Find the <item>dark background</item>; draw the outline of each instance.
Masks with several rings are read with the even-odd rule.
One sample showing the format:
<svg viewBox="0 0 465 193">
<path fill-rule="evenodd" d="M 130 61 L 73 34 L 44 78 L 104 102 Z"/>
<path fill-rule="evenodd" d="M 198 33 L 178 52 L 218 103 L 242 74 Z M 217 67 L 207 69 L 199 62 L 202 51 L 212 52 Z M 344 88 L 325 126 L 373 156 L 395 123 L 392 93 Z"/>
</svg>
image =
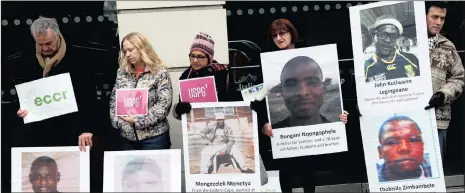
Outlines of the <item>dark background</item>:
<svg viewBox="0 0 465 193">
<path fill-rule="evenodd" d="M 247 40 L 257 44 L 262 52 L 277 50 L 273 42 L 267 35 L 269 26 L 273 20 L 280 18 L 289 19 L 297 29 L 299 37 L 306 45 L 312 46 L 337 43 L 341 76 L 344 81 L 341 87 L 345 109 L 354 114 L 356 97 L 355 84 L 350 75 L 353 71 L 353 57 L 348 4 L 353 5 L 370 3 L 368 2 L 259 2 L 233 2 L 226 2 L 227 14 L 228 40 Z M 367 182 L 366 171 L 358 117 L 349 115 L 349 120 L 346 126 L 349 152 L 330 154 L 324 158 L 325 162 L 318 166 L 318 171 L 315 178 L 318 185 L 342 184 L 360 182 Z M 464 174 L 464 154 L 458 152 L 464 152 L 464 131 L 465 123 L 463 119 L 465 100 L 463 94 L 453 105 L 453 118 L 448 132 L 447 151 L 444 164 L 446 175 Z M 463 12 L 464 2 L 448 1 L 448 5 L 446 22 L 443 29 L 443 34 L 455 44 L 458 50 L 464 50 L 465 26 L 465 16 Z M 267 151 L 270 147 L 265 144 L 267 140 L 262 140 L 260 146 L 263 159 L 267 170 L 277 169 L 277 163 L 272 160 L 271 152 Z M 255 55 L 251 62 L 241 65 L 260 65 L 259 55 Z M 257 73 L 262 73 L 255 66 L 248 72 L 250 77 Z M 464 62 L 465 53 L 461 52 L 461 57 Z M 295 179 L 295 186 L 299 186 L 299 181 Z M 295 13 L 293 9 L 294 5 L 298 9 Z M 306 5 L 307 11 L 303 10 Z M 261 8 L 264 12 L 260 13 Z"/>
<path fill-rule="evenodd" d="M 91 81 L 95 83 L 99 104 L 96 108 L 99 122 L 90 124 L 99 129 L 91 155 L 91 192 L 102 190 L 103 150 L 117 150 L 121 139 L 108 121 L 109 95 L 113 86 L 116 74 L 119 42 L 117 34 L 117 24 L 105 17 L 102 22 L 97 19 L 104 14 L 104 1 L 50 2 L 2 1 L 1 77 L 2 99 L 1 109 L 2 147 L 1 151 L 2 163 L 2 191 L 8 192 L 10 188 L 11 168 L 11 147 L 27 146 L 28 139 L 35 136 L 24 136 L 26 128 L 16 114 L 19 107 L 14 85 L 22 82 L 21 65 L 9 65 L 9 60 L 19 57 L 34 57 L 34 41 L 30 33 L 28 19 L 34 20 L 40 15 L 57 18 L 60 28 L 67 42 L 80 49 L 82 56 L 89 59 L 89 64 L 82 64 L 82 68 L 88 68 L 94 75 Z M 233 49 L 244 50 L 250 58 L 239 57 L 229 63 L 234 64 L 239 61 L 240 65 L 260 65 L 259 53 L 275 49 L 271 40 L 265 35 L 269 24 L 275 19 L 282 17 L 290 19 L 295 25 L 302 40 L 310 46 L 337 43 L 339 59 L 352 59 L 349 13 L 346 6 L 348 2 L 262 2 L 227 2 L 225 8 L 232 13 L 227 18 L 230 55 L 238 54 Z M 357 117 L 349 116 L 347 131 L 349 146 L 349 152 L 329 155 L 327 164 L 322 164 L 317 180 L 318 185 L 363 182 L 367 181 L 359 126 Z M 448 151 L 445 164 L 447 174 L 463 173 L 464 157 L 464 118 L 465 101 L 463 96 L 454 104 L 453 118 L 448 135 Z M 458 50 L 464 50 L 465 35 L 465 16 L 458 11 L 465 8 L 464 2 L 448 2 L 450 5 L 444 29 L 446 36 L 454 42 Z M 345 109 L 350 111 L 354 109 L 355 86 L 349 77 L 354 63 L 350 60 L 340 62 L 341 79 L 346 79 L 342 86 Z M 230 77 L 240 84 L 242 80 L 246 85 L 249 80 L 254 83 L 262 81 L 256 74 L 260 72 L 260 68 L 249 68 L 233 69 Z M 262 154 L 267 170 L 277 169 L 269 154 Z M 249 40 L 256 44 L 240 42 L 230 42 L 234 40 Z M 269 13 L 272 6 L 277 10 L 274 14 Z M 298 12 L 292 12 L 292 6 L 297 6 Z M 269 147 L 261 140 L 260 147 Z M 248 14 L 248 9 L 254 10 L 253 16 Z M 259 14 L 259 8 L 264 8 L 264 14 Z M 75 17 L 79 17 L 81 22 L 75 23 Z M 281 7 L 286 7 L 286 13 L 281 12 Z M 242 15 L 237 15 L 238 9 L 242 9 Z M 314 10 L 315 5 L 319 5 L 319 11 Z M 63 23 L 63 17 L 67 18 L 69 22 Z M 308 11 L 301 10 L 307 4 Z M 91 22 L 86 21 L 87 16 L 92 18 Z M 324 5 L 329 5 L 330 9 L 326 10 Z M 335 8 L 336 4 L 340 4 L 340 9 Z M 19 20 L 19 25 L 15 25 L 15 20 Z M 464 52 L 460 55 L 464 61 Z M 349 2 L 354 5 L 360 2 Z"/>
</svg>

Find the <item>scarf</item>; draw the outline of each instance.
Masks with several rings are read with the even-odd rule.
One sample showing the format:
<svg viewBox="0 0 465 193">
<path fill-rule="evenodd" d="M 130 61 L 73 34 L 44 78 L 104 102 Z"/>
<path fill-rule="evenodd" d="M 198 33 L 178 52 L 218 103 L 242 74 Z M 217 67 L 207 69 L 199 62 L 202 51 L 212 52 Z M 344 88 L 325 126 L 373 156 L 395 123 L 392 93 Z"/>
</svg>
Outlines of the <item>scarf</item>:
<svg viewBox="0 0 465 193">
<path fill-rule="evenodd" d="M 428 38 L 429 49 L 431 50 L 435 48 L 436 48 L 439 38 L 439 36 L 437 35 L 433 36 Z"/>
<path fill-rule="evenodd" d="M 43 69 L 43 77 L 46 77 L 51 69 L 53 67 L 59 64 L 65 55 L 66 51 L 66 43 L 62 35 L 60 33 L 59 37 L 58 48 L 59 46 L 58 50 L 55 55 L 51 58 L 45 58 L 43 57 L 40 49 L 37 43 L 36 44 L 36 56 L 38 61 L 40 65 Z"/>
</svg>

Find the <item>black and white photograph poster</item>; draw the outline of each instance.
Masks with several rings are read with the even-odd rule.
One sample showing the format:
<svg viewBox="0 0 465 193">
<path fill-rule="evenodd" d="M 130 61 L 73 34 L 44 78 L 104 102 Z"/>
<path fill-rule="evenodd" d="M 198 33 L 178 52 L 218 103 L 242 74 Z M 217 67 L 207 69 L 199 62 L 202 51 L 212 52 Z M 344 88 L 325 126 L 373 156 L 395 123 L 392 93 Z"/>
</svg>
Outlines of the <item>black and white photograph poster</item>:
<svg viewBox="0 0 465 193">
<path fill-rule="evenodd" d="M 171 149 L 167 150 L 146 150 L 124 151 L 106 151 L 104 154 L 104 167 L 103 192 L 181 192 L 181 150 L 177 149 Z"/>
<path fill-rule="evenodd" d="M 416 110 L 415 111 L 392 113 L 388 113 L 384 115 L 366 116 L 360 117 L 364 153 L 370 192 L 446 192 L 439 142 L 434 111 Z"/>
<path fill-rule="evenodd" d="M 185 176 L 186 192 L 261 192 L 260 167 L 259 160 L 257 119 L 255 111 L 251 110 L 249 102 L 220 102 L 218 103 L 192 103 L 192 109 L 188 114 L 183 114 L 182 120 Z"/>
<path fill-rule="evenodd" d="M 273 159 L 323 154 L 347 151 L 347 142 L 345 126 L 337 117 L 343 112 L 340 82 L 338 57 L 336 43 L 326 45 L 262 53 L 261 59 L 265 88 L 268 92 L 267 101 L 270 122 L 273 129 L 273 135 L 271 139 Z"/>
<path fill-rule="evenodd" d="M 350 17 L 356 84 L 359 108 L 362 114 L 388 113 L 416 108 L 423 108 L 428 102 L 432 93 L 432 86 L 427 35 L 426 19 L 423 1 L 409 1 L 407 2 L 379 2 L 350 7 Z"/>
</svg>

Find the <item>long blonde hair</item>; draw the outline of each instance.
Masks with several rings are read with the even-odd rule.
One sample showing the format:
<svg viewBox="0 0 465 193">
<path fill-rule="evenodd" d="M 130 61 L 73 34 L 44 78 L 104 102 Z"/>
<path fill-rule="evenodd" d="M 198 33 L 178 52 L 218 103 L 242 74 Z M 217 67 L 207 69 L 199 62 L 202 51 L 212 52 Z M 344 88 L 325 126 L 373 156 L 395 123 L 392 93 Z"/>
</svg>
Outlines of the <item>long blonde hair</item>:
<svg viewBox="0 0 465 193">
<path fill-rule="evenodd" d="M 128 62 L 125 53 L 123 49 L 123 44 L 126 40 L 133 44 L 136 49 L 141 53 L 141 59 L 148 68 L 152 74 L 157 73 L 159 69 L 165 68 L 166 66 L 154 50 L 147 38 L 141 34 L 137 32 L 132 32 L 124 37 L 121 42 L 121 48 L 119 58 L 119 65 L 121 69 L 125 69 L 132 74 L 135 74 L 135 67 Z"/>
</svg>

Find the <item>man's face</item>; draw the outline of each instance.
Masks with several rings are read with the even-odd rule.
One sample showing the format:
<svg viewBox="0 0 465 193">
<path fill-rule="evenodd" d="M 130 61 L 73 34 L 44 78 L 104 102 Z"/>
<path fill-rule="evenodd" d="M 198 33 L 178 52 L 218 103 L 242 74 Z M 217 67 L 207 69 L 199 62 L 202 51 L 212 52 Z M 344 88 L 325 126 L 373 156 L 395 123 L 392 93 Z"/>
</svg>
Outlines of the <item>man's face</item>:
<svg viewBox="0 0 465 193">
<path fill-rule="evenodd" d="M 217 122 L 217 126 L 222 127 L 224 126 L 224 120 L 222 119 L 218 119 Z"/>
<path fill-rule="evenodd" d="M 294 65 L 285 67 L 281 75 L 282 96 L 283 96 L 287 109 L 291 112 L 292 116 L 299 118 L 306 118 L 318 115 L 321 107 L 323 103 L 324 89 L 322 81 L 322 77 L 316 63 L 309 64 L 307 63 L 301 63 Z"/>
<path fill-rule="evenodd" d="M 389 170 L 396 173 L 400 175 L 404 174 L 406 172 L 411 172 L 416 170 L 423 161 L 424 145 L 421 135 L 420 131 L 412 121 L 394 121 L 384 127 L 384 134 L 380 140 L 380 147 L 378 148 L 379 152 L 380 158 L 384 159 L 386 165 Z"/>
<path fill-rule="evenodd" d="M 51 163 L 44 163 L 39 166 L 33 171 L 29 174 L 30 183 L 32 184 L 33 191 L 36 192 L 57 192 L 57 184 L 60 180 L 60 173 L 58 173 L 58 169 L 57 169 L 56 165 L 55 165 Z"/>
<path fill-rule="evenodd" d="M 382 56 L 390 56 L 394 54 L 395 53 L 395 49 L 396 43 L 400 36 L 398 29 L 393 25 L 384 25 L 380 27 L 378 27 L 376 35 L 377 39 L 375 42 L 376 51 L 377 55 Z"/>
<path fill-rule="evenodd" d="M 58 49 L 58 36 L 50 29 L 48 29 L 46 33 L 40 34 L 34 34 L 34 38 L 40 52 L 43 56 L 47 57 L 51 57 L 55 54 Z"/>
<path fill-rule="evenodd" d="M 426 17 L 427 17 L 427 23 L 428 33 L 431 35 L 435 35 L 439 34 L 445 22 L 445 19 L 447 11 L 445 8 L 434 7 L 434 6 L 430 8 L 429 9 L 429 10 Z"/>
<path fill-rule="evenodd" d="M 146 171 L 141 170 L 137 172 L 130 175 L 125 178 L 125 180 L 122 185 L 122 192 L 163 192 L 163 188 L 161 180 L 158 176 L 153 173 Z"/>
</svg>

